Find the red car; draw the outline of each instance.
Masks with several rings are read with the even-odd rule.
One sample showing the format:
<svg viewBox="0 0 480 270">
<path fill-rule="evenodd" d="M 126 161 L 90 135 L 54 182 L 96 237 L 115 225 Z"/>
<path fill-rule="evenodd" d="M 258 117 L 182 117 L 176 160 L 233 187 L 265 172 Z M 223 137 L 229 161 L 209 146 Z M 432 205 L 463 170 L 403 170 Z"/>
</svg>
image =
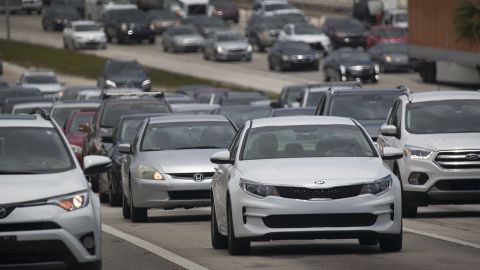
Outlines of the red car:
<svg viewBox="0 0 480 270">
<path fill-rule="evenodd" d="M 83 167 L 82 152 L 82 148 L 84 144 L 85 139 L 87 135 L 86 133 L 79 130 L 80 124 L 84 123 L 88 123 L 91 125 L 96 112 L 94 111 L 76 111 L 71 114 L 66 123 L 65 128 L 65 134 L 81 166 Z"/>
<path fill-rule="evenodd" d="M 381 43 L 407 43 L 407 31 L 404 29 L 399 27 L 389 26 L 381 25 L 383 26 L 372 26 L 366 40 L 367 49 Z"/>
</svg>

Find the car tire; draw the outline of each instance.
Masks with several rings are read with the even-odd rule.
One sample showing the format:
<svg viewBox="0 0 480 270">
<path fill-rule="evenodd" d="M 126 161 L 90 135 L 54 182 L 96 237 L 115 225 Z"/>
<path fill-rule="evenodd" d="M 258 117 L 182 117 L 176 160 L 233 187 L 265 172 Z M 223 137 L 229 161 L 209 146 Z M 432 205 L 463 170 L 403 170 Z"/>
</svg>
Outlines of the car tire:
<svg viewBox="0 0 480 270">
<path fill-rule="evenodd" d="M 156 43 L 156 39 L 155 36 L 150 36 L 148 40 L 149 44 L 155 44 Z"/>
<path fill-rule="evenodd" d="M 108 193 L 104 193 L 102 190 L 99 194 L 99 199 L 101 203 L 107 203 L 109 202 L 109 198 Z"/>
<path fill-rule="evenodd" d="M 260 38 L 255 38 L 255 46 L 258 52 L 265 52 L 265 48 L 261 43 L 259 39 Z"/>
<path fill-rule="evenodd" d="M 211 209 L 211 239 L 212 247 L 215 249 L 224 249 L 228 248 L 228 238 L 220 233 L 218 229 L 218 224 L 217 222 L 215 209 L 213 200 L 212 198 Z"/>
<path fill-rule="evenodd" d="M 109 178 L 109 182 L 110 182 L 109 186 L 108 195 L 109 199 L 109 203 L 111 207 L 117 207 L 122 205 L 122 194 L 118 194 L 113 192 L 112 181 L 110 177 Z"/>
<path fill-rule="evenodd" d="M 106 36 L 107 40 L 107 43 L 111 43 L 112 41 L 112 37 L 107 34 Z"/>
<path fill-rule="evenodd" d="M 380 250 L 383 252 L 397 252 L 401 251 L 403 243 L 403 232 L 398 233 L 400 234 L 385 235 L 381 235 L 379 238 L 379 242 Z"/>
<path fill-rule="evenodd" d="M 415 218 L 417 215 L 418 210 L 418 206 L 412 203 L 405 200 L 405 196 L 403 190 L 403 186 L 399 169 L 397 163 L 394 164 L 393 171 L 394 175 L 400 180 L 400 184 L 402 185 L 402 217 L 405 218 Z"/>
<path fill-rule="evenodd" d="M 130 190 L 130 199 L 129 204 L 130 202 L 130 208 L 131 218 L 132 222 L 137 223 L 145 222 L 147 220 L 148 216 L 147 212 L 147 208 L 139 208 L 134 206 L 133 201 L 132 194 Z"/>
<path fill-rule="evenodd" d="M 118 36 L 117 39 L 117 43 L 119 44 L 123 44 L 124 43 L 124 39 L 120 36 Z"/>
<path fill-rule="evenodd" d="M 124 194 L 122 201 L 122 214 L 125 220 L 126 219 L 130 219 L 131 217 L 130 207 L 127 199 L 125 195 Z"/>
<path fill-rule="evenodd" d="M 268 61 L 269 65 L 269 69 L 270 71 L 274 71 L 275 69 L 276 68 L 272 65 L 271 61 Z"/>
<path fill-rule="evenodd" d="M 37 10 L 37 14 L 39 15 L 42 14 L 42 10 Z"/>
<path fill-rule="evenodd" d="M 249 253 L 250 249 L 250 241 L 245 239 L 237 238 L 235 236 L 232 213 L 231 208 L 230 200 L 228 200 L 227 210 L 228 238 L 228 250 L 231 256 L 232 255 L 246 255 Z"/>
<path fill-rule="evenodd" d="M 376 237 L 359 237 L 359 244 L 363 246 L 374 246 L 379 244 L 378 238 Z"/>
<path fill-rule="evenodd" d="M 86 263 L 79 263 L 68 269 L 77 270 L 101 270 L 102 268 L 102 261 L 99 260 L 99 261 L 90 262 Z"/>
<path fill-rule="evenodd" d="M 168 50 L 166 46 L 165 45 L 161 46 L 163 47 L 163 52 L 167 52 Z"/>
</svg>

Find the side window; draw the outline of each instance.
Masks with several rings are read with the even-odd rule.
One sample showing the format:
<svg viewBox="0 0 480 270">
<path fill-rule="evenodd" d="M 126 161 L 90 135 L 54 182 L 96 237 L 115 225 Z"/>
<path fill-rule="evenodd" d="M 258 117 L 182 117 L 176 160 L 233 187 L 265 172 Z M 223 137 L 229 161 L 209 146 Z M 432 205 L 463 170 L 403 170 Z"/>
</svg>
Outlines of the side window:
<svg viewBox="0 0 480 270">
<path fill-rule="evenodd" d="M 235 158 L 237 154 L 239 145 L 240 143 L 241 134 L 243 133 L 244 126 L 241 128 L 240 128 L 233 140 L 231 145 L 229 149 L 230 153 L 230 158 Z"/>
<path fill-rule="evenodd" d="M 397 107 L 396 110 L 393 120 L 392 124 L 396 126 L 397 128 L 399 132 L 401 128 L 402 110 L 401 102 L 399 102 Z"/>
</svg>

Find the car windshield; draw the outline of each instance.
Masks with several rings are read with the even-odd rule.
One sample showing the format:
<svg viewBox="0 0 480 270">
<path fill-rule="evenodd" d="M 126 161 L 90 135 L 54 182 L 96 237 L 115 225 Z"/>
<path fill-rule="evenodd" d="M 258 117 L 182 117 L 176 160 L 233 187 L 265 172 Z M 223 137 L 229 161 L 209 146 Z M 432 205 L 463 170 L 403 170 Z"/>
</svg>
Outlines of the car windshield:
<svg viewBox="0 0 480 270">
<path fill-rule="evenodd" d="M 55 76 L 39 75 L 30 75 L 24 77 L 24 81 L 29 84 L 54 84 L 58 83 L 58 82 Z"/>
<path fill-rule="evenodd" d="M 130 142 L 133 138 L 134 137 L 137 130 L 140 125 L 144 120 L 143 118 L 138 118 L 140 119 L 132 119 L 124 120 L 119 131 L 117 140 L 122 141 L 126 141 Z"/>
<path fill-rule="evenodd" d="M 127 62 L 120 62 L 113 64 L 109 65 L 107 69 L 107 73 L 110 74 L 117 76 L 127 75 L 131 76 L 135 75 L 139 75 L 143 76 L 145 73 L 142 67 L 138 64 L 134 62 L 129 63 Z"/>
<path fill-rule="evenodd" d="M 280 44 L 280 48 L 288 52 L 297 53 L 311 53 L 312 51 L 311 47 L 306 43 L 304 42 L 283 42 Z"/>
<path fill-rule="evenodd" d="M 95 31 L 100 31 L 99 27 L 95 25 L 91 24 L 93 25 L 78 25 L 74 26 L 74 30 L 78 32 Z"/>
<path fill-rule="evenodd" d="M 445 100 L 441 101 L 431 101 L 407 104 L 406 111 L 406 119 L 405 117 L 406 128 L 410 133 L 423 134 L 452 133 L 480 132 L 480 100 Z"/>
<path fill-rule="evenodd" d="M 119 104 L 113 104 L 105 108 L 101 122 L 100 127 L 113 128 L 116 123 L 120 118 L 121 116 L 133 114 L 148 113 L 168 113 L 169 109 L 166 104 L 162 103 L 123 103 Z"/>
<path fill-rule="evenodd" d="M 407 35 L 407 31 L 401 28 L 386 28 L 384 29 L 379 29 L 378 31 L 379 35 L 386 38 L 403 37 Z"/>
<path fill-rule="evenodd" d="M 339 52 L 340 61 L 341 63 L 350 62 L 368 62 L 371 60 L 369 55 L 367 53 L 363 52 L 341 52 L 340 54 Z"/>
<path fill-rule="evenodd" d="M 397 23 L 408 22 L 408 14 L 404 13 L 398 13 L 400 14 L 395 14 L 394 17 L 394 21 Z"/>
<path fill-rule="evenodd" d="M 197 33 L 192 29 L 190 28 L 176 28 L 169 31 L 170 34 L 175 36 L 176 35 L 193 35 Z"/>
<path fill-rule="evenodd" d="M 336 96 L 332 99 L 328 115 L 335 116 L 339 116 L 351 118 L 358 120 L 385 120 L 395 100 L 400 95 L 395 93 L 389 94 L 378 94 L 370 93 L 372 94 L 352 95 L 340 95 Z"/>
<path fill-rule="evenodd" d="M 274 126 L 262 127 L 250 129 L 247 136 L 243 150 L 243 160 L 273 159 L 282 158 L 334 157 L 375 157 L 376 153 L 363 132 L 356 125 L 300 125 L 296 126 Z"/>
<path fill-rule="evenodd" d="M 407 54 L 407 46 L 406 44 L 396 43 L 383 43 L 379 45 L 381 49 L 382 50 L 387 53 L 398 53 Z"/>
<path fill-rule="evenodd" d="M 323 32 L 319 29 L 315 27 L 311 26 L 297 26 L 295 29 L 295 34 L 300 35 L 311 35 L 322 34 Z"/>
<path fill-rule="evenodd" d="M 72 118 L 72 122 L 68 132 L 70 133 L 77 134 L 82 133 L 77 129 L 79 129 L 79 125 L 83 123 L 87 123 L 91 124 L 93 121 L 94 115 L 93 113 L 91 114 L 83 114 L 77 115 L 73 120 Z"/>
<path fill-rule="evenodd" d="M 28 127 L 0 127 L 0 174 L 35 174 L 56 173 L 74 169 L 74 164 L 65 144 L 56 130 L 52 128 Z"/>
<path fill-rule="evenodd" d="M 293 14 L 288 14 L 276 15 L 284 21 L 284 24 L 293 23 L 307 23 L 307 19 L 302 14 L 298 14 L 292 13 Z"/>
<path fill-rule="evenodd" d="M 58 124 L 62 127 L 65 125 L 68 118 L 72 112 L 83 109 L 80 107 L 75 107 L 73 108 L 58 108 L 54 109 L 52 116 Z"/>
<path fill-rule="evenodd" d="M 234 128 L 229 122 L 221 121 L 214 121 L 210 122 L 204 121 L 199 121 L 195 122 L 186 122 L 168 123 L 150 124 L 145 131 L 142 143 L 141 151 L 179 150 L 184 149 L 205 149 L 228 148 L 236 132 Z"/>
<path fill-rule="evenodd" d="M 277 4 L 269 4 L 264 6 L 264 10 L 267 12 L 278 10 L 289 9 L 293 8 L 292 7 L 291 5 L 284 3 L 279 3 Z"/>
<path fill-rule="evenodd" d="M 232 41 L 242 41 L 245 39 L 242 36 L 236 33 L 229 33 L 225 34 L 220 34 L 217 36 L 217 40 L 221 42 Z"/>
<path fill-rule="evenodd" d="M 221 110 L 220 113 L 226 116 L 238 127 L 239 127 L 243 126 L 246 121 L 255 119 L 264 118 L 268 117 L 271 113 L 271 109 L 266 107 L 253 107 L 253 106 L 249 108 L 235 109 L 227 110 L 229 109 Z"/>
</svg>

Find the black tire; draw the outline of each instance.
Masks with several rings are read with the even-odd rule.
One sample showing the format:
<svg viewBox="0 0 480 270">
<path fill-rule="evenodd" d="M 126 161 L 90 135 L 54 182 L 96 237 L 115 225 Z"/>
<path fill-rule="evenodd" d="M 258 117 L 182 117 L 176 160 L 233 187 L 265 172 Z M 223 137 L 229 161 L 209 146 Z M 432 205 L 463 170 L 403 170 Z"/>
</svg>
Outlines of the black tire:
<svg viewBox="0 0 480 270">
<path fill-rule="evenodd" d="M 155 44 L 156 40 L 155 36 L 151 36 L 151 38 L 150 36 L 148 40 L 149 44 Z"/>
<path fill-rule="evenodd" d="M 167 52 L 168 50 L 166 46 L 165 45 L 161 46 L 163 47 L 163 52 Z"/>
<path fill-rule="evenodd" d="M 250 249 L 250 241 L 245 239 L 237 238 L 236 239 L 235 235 L 232 218 L 232 213 L 231 208 L 230 201 L 228 201 L 227 209 L 228 215 L 227 214 L 228 232 L 228 250 L 231 256 L 232 255 L 246 255 L 249 253 Z"/>
<path fill-rule="evenodd" d="M 212 198 L 211 207 L 211 239 L 212 247 L 215 249 L 224 249 L 228 248 L 228 237 L 225 236 L 220 233 L 218 229 L 218 226 L 216 218 L 216 214 L 213 200 Z"/>
<path fill-rule="evenodd" d="M 117 39 L 117 43 L 119 44 L 123 44 L 124 42 L 123 38 L 120 36 L 118 36 Z"/>
<path fill-rule="evenodd" d="M 130 219 L 131 217 L 130 206 L 127 199 L 126 198 L 125 194 L 123 197 L 122 204 L 122 214 L 125 219 Z"/>
<path fill-rule="evenodd" d="M 274 71 L 275 69 L 271 62 L 272 61 L 268 61 L 269 65 L 269 69 L 270 71 Z"/>
<path fill-rule="evenodd" d="M 418 206 L 403 199 L 402 202 L 402 216 L 405 218 L 414 218 L 417 216 L 418 210 Z"/>
<path fill-rule="evenodd" d="M 147 208 L 139 208 L 134 206 L 133 201 L 132 194 L 130 190 L 130 208 L 131 218 L 132 222 L 137 223 L 144 222 L 147 220 L 148 216 L 147 212 Z"/>
<path fill-rule="evenodd" d="M 359 240 L 359 244 L 363 246 L 373 246 L 378 245 L 379 242 L 377 237 L 361 237 L 357 240 Z"/>
<path fill-rule="evenodd" d="M 41 10 L 37 10 L 37 14 L 39 15 L 43 12 Z"/>
<path fill-rule="evenodd" d="M 42 22 L 42 28 L 45 32 L 46 30 L 47 32 L 48 28 L 45 23 Z"/>
<path fill-rule="evenodd" d="M 99 194 L 99 198 L 101 203 L 107 203 L 109 202 L 109 198 L 108 193 L 106 193 L 100 192 Z"/>
<path fill-rule="evenodd" d="M 386 235 L 381 235 L 379 238 L 379 242 L 380 250 L 383 252 L 397 252 L 401 251 L 403 243 L 403 232 L 398 233 L 400 234 Z"/>
<path fill-rule="evenodd" d="M 121 206 L 122 204 L 122 195 L 124 194 L 118 194 L 113 192 L 112 181 L 111 176 L 109 176 L 109 192 L 108 190 L 109 202 L 110 206 L 115 207 Z"/>
<path fill-rule="evenodd" d="M 112 37 L 111 36 L 107 34 L 106 36 L 107 40 L 107 43 L 111 43 L 112 41 Z"/>
</svg>

